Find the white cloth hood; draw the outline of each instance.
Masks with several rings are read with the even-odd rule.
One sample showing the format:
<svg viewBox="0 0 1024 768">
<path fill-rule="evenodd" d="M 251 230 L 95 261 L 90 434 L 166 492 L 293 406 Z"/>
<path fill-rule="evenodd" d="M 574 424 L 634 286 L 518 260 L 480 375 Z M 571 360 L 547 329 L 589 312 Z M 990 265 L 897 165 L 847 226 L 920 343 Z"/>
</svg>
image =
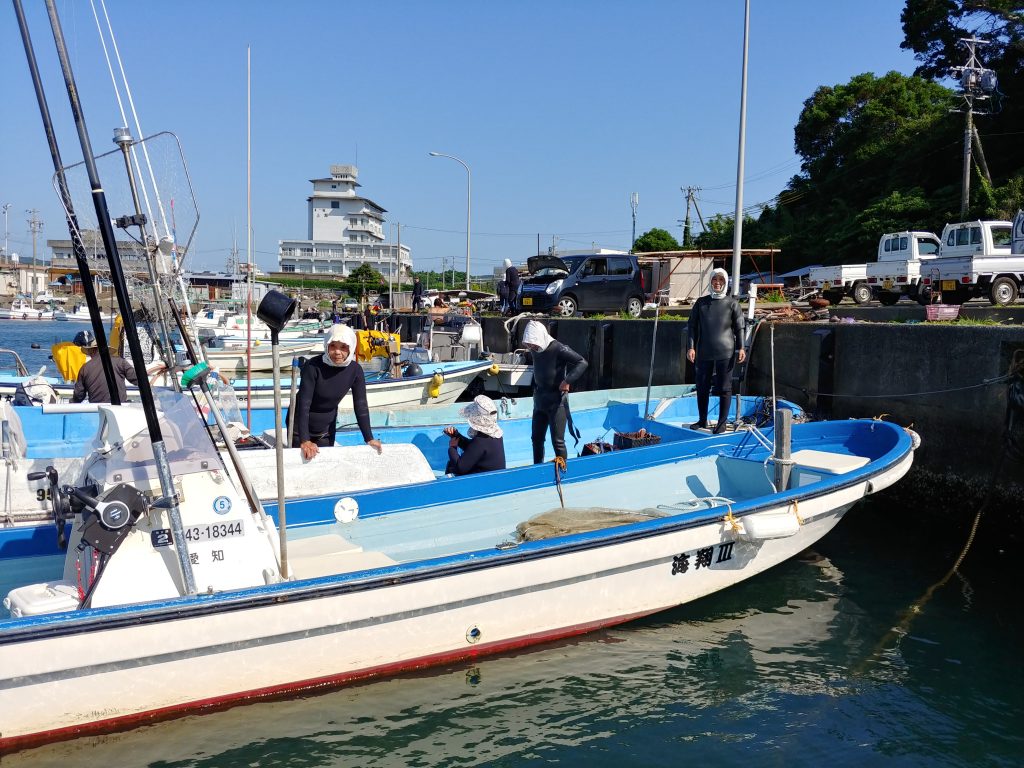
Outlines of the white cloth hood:
<svg viewBox="0 0 1024 768">
<path fill-rule="evenodd" d="M 355 359 L 357 343 L 356 334 L 354 330 L 350 326 L 342 324 L 334 324 L 330 329 L 325 336 L 323 359 L 326 364 L 332 367 L 346 367 Z M 348 346 L 350 351 L 348 356 L 344 362 L 339 364 L 332 361 L 328 352 L 329 346 L 332 342 L 341 342 Z"/>
<path fill-rule="evenodd" d="M 542 351 L 547 349 L 554 340 L 540 321 L 531 320 L 527 323 L 522 340 L 524 344 L 532 344 L 538 346 Z"/>
<path fill-rule="evenodd" d="M 713 299 L 721 299 L 728 295 L 729 285 L 729 278 L 728 273 L 723 269 L 717 268 L 712 271 L 709 281 L 709 290 L 710 294 Z M 711 281 L 718 276 L 722 277 L 725 281 L 723 289 L 720 292 L 715 290 L 711 284 Z"/>
</svg>

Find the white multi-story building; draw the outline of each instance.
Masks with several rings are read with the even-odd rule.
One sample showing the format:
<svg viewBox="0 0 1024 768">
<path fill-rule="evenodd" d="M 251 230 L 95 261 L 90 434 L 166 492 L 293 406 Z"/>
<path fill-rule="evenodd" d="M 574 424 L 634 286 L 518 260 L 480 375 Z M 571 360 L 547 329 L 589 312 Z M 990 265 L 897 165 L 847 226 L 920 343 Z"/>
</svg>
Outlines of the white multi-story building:
<svg viewBox="0 0 1024 768">
<path fill-rule="evenodd" d="M 311 180 L 314 192 L 308 199 L 308 240 L 279 240 L 279 261 L 281 273 L 346 276 L 363 264 L 369 264 L 386 278 L 409 281 L 412 269 L 411 251 L 407 246 L 387 242 L 383 230 L 385 208 L 356 193 L 358 168 L 351 165 L 331 165 L 331 177 Z"/>
</svg>

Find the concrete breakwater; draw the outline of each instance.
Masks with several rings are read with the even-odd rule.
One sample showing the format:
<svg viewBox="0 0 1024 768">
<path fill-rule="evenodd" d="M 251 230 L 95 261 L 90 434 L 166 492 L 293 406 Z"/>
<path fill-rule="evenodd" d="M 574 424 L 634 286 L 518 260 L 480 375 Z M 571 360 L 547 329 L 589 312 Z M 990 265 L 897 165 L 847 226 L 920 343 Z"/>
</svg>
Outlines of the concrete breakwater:
<svg viewBox="0 0 1024 768">
<path fill-rule="evenodd" d="M 1024 326 L 835 322 L 761 323 L 756 332 L 742 391 L 749 394 L 771 394 L 773 361 L 776 396 L 796 402 L 813 415 L 840 419 L 880 417 L 915 429 L 922 437 L 911 479 L 895 488 L 909 496 L 907 503 L 959 508 L 961 515 L 973 514 L 994 488 L 996 493 L 989 503 L 1014 519 L 1013 529 L 1020 530 L 1024 505 L 1024 464 L 1005 446 L 1008 427 L 1008 393 L 1015 378 L 1008 376 L 1015 358 L 1024 362 Z M 647 385 L 653 344 L 655 348 L 652 385 L 693 381 L 693 372 L 685 357 L 685 323 L 675 318 L 660 320 L 655 334 L 654 321 L 606 319 L 545 319 L 553 335 L 586 357 L 591 364 L 579 388 L 585 389 Z M 483 318 L 484 344 L 490 351 L 512 351 L 519 338 L 509 339 L 501 318 Z M 403 338 L 414 338 L 423 323 L 423 317 L 402 316 Z M 1024 432 L 1023 413 L 1011 427 Z"/>
</svg>

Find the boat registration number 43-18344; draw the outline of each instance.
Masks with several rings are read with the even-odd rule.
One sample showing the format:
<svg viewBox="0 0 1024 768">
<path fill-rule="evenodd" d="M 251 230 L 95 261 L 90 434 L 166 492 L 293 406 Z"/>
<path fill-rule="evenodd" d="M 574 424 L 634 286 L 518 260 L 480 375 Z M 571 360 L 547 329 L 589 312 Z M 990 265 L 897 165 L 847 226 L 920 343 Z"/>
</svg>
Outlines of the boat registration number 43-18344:
<svg viewBox="0 0 1024 768">
<path fill-rule="evenodd" d="M 218 540 L 243 535 L 244 529 L 242 520 L 237 520 L 199 526 L 192 526 L 185 529 L 185 538 L 192 542 Z"/>
</svg>

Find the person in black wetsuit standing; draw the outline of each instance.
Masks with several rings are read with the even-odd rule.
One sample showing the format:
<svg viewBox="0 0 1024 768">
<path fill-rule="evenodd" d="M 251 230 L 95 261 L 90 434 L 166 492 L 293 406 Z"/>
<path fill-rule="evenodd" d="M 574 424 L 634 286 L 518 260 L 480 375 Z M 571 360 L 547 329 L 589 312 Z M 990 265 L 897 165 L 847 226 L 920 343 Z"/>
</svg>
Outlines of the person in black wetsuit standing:
<svg viewBox="0 0 1024 768">
<path fill-rule="evenodd" d="M 570 385 L 578 380 L 587 369 L 588 363 L 584 358 L 567 346 L 553 339 L 541 322 L 530 320 L 527 325 L 523 337 L 523 346 L 531 351 L 533 360 L 534 404 L 532 428 L 532 439 L 534 463 L 542 463 L 544 459 L 546 434 L 550 426 L 551 440 L 556 457 L 568 458 L 564 437 L 568 413 L 568 406 L 565 396 L 570 390 Z"/>
<path fill-rule="evenodd" d="M 347 393 L 351 392 L 356 420 L 365 442 L 381 453 L 381 443 L 372 435 L 363 370 L 355 360 L 356 336 L 354 330 L 346 325 L 334 325 L 325 336 L 324 355 L 308 359 L 302 369 L 300 386 L 296 403 L 295 430 L 292 446 L 302 448 L 303 457 L 308 460 L 316 456 L 320 447 L 334 446 L 338 407 L 341 400 Z"/>
<path fill-rule="evenodd" d="M 708 428 L 707 419 L 712 383 L 719 398 L 719 418 L 712 432 L 717 435 L 724 431 L 729 415 L 732 386 L 732 373 L 735 362 L 743 363 L 746 355 L 743 345 L 743 314 L 737 298 L 728 295 L 728 274 L 721 268 L 713 270 L 710 281 L 710 294 L 698 299 L 693 306 L 688 321 L 687 359 L 695 365 L 695 379 L 699 421 L 690 426 L 694 429 Z"/>
<path fill-rule="evenodd" d="M 503 438 L 503 432 L 497 422 L 497 408 L 492 399 L 484 395 L 479 395 L 469 405 L 462 409 L 461 414 L 466 417 L 470 428 L 468 438 L 462 435 L 453 427 L 447 427 L 444 431 L 450 438 L 448 451 L 449 459 L 446 469 L 446 474 L 463 475 L 506 468 Z"/>
<path fill-rule="evenodd" d="M 510 259 L 504 259 L 505 273 L 505 281 L 507 285 L 508 297 L 508 311 L 512 314 L 517 314 L 519 307 L 519 293 L 521 285 L 521 275 Z"/>
</svg>

